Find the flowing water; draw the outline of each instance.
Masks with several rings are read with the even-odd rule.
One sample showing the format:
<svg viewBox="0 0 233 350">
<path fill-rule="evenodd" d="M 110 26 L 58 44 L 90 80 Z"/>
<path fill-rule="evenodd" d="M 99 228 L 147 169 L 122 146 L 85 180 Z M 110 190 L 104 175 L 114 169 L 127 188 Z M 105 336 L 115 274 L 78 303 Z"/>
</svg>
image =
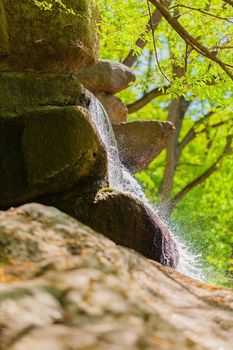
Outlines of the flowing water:
<svg viewBox="0 0 233 350">
<path fill-rule="evenodd" d="M 107 150 L 108 159 L 109 179 L 109 186 L 114 188 L 118 190 L 129 192 L 135 196 L 148 204 L 146 197 L 141 187 L 137 181 L 123 165 L 120 160 L 118 150 L 117 144 L 113 130 L 106 111 L 100 102 L 92 95 L 91 102 L 89 108 L 89 110 L 93 118 L 93 121 Z"/>
<path fill-rule="evenodd" d="M 142 201 L 145 205 L 150 206 L 151 210 L 157 211 L 148 201 L 141 187 L 133 175 L 121 163 L 118 151 L 117 144 L 113 130 L 106 111 L 100 102 L 92 95 L 89 110 L 97 130 L 107 150 L 109 177 L 109 186 L 117 190 L 128 192 Z M 171 230 L 179 252 L 179 261 L 176 270 L 192 278 L 200 280 L 204 280 L 205 278 L 201 268 L 198 264 L 198 256 L 193 254 L 184 242 L 176 234 L 176 228 L 172 227 Z"/>
</svg>

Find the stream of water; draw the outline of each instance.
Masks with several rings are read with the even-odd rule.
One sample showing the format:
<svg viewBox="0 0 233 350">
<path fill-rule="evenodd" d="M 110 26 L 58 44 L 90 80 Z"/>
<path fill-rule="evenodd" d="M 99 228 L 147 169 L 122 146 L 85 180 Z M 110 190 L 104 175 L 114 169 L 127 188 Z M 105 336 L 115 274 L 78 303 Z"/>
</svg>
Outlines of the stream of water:
<svg viewBox="0 0 233 350">
<path fill-rule="evenodd" d="M 117 190 L 128 192 L 142 201 L 145 205 L 150 206 L 150 208 L 157 212 L 156 208 L 149 203 L 141 187 L 133 175 L 122 164 L 119 156 L 117 144 L 113 130 L 106 111 L 100 102 L 92 95 L 89 110 L 93 118 L 92 119 L 101 138 L 106 147 L 108 158 L 109 182 L 109 186 Z M 176 233 L 178 229 L 175 227 L 170 228 L 179 253 L 179 261 L 176 270 L 188 276 L 198 280 L 205 280 L 204 274 L 199 264 L 198 263 L 199 257 L 191 252 L 191 251 L 188 247 Z"/>
</svg>

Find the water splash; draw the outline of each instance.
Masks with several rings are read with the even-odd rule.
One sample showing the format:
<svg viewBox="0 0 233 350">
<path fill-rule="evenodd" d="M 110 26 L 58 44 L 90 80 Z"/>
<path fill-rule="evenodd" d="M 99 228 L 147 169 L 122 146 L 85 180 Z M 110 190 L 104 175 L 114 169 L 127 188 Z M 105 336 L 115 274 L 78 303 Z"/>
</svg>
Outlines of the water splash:
<svg viewBox="0 0 233 350">
<path fill-rule="evenodd" d="M 180 253 L 178 265 L 177 264 L 176 270 L 181 273 L 194 279 L 204 281 L 206 280 L 206 277 L 201 266 L 200 259 L 201 261 L 201 255 L 199 254 L 194 254 L 192 250 L 188 245 L 188 244 L 181 240 L 179 237 L 175 236 L 175 238 L 178 250 Z"/>
<path fill-rule="evenodd" d="M 129 192 L 134 196 L 141 200 L 144 204 L 148 206 L 158 214 L 160 210 L 149 203 L 140 185 L 133 175 L 122 165 L 119 156 L 117 144 L 112 126 L 109 120 L 107 113 L 101 103 L 92 95 L 89 109 L 93 119 L 92 119 L 101 138 L 106 147 L 108 157 L 109 179 L 109 186 L 121 191 Z M 179 261 L 176 270 L 192 278 L 205 281 L 205 277 L 199 263 L 200 256 L 194 254 L 183 240 L 176 233 L 178 228 L 173 226 L 174 227 L 170 227 L 172 236 L 177 246 L 179 254 Z"/>
</svg>

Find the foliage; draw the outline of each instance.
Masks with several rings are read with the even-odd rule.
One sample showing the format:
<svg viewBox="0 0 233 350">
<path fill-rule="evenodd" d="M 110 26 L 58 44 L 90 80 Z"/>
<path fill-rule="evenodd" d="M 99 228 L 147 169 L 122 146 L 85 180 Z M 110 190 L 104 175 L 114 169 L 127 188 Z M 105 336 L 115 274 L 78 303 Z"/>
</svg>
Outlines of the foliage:
<svg viewBox="0 0 233 350">
<path fill-rule="evenodd" d="M 190 47 L 168 23 L 163 17 L 155 31 L 155 53 L 151 33 L 146 26 L 149 20 L 147 2 L 143 1 L 98 0 L 102 16 L 101 28 L 102 36 L 101 57 L 122 61 L 132 49 L 138 56 L 134 68 L 138 78 L 136 84 L 119 95 L 127 104 L 135 101 L 156 87 L 163 88 L 168 87 L 164 95 L 156 98 L 144 107 L 130 116 L 130 120 L 141 119 L 153 119 L 166 120 L 168 116 L 168 109 L 171 99 L 181 96 L 192 102 L 185 115 L 179 137 L 179 142 L 193 126 L 195 130 L 195 137 L 183 150 L 177 166 L 171 196 L 176 194 L 185 186 L 211 166 L 221 154 L 225 146 L 227 137 L 232 131 L 233 82 L 217 63 L 209 59 Z M 218 283 L 227 284 L 229 273 L 232 279 L 233 226 L 232 211 L 232 202 L 233 180 L 232 176 L 233 158 L 230 154 L 217 164 L 217 171 L 187 194 L 181 201 L 173 212 L 172 219 L 183 233 L 184 239 L 191 242 L 194 249 L 202 252 L 203 258 L 210 271 L 214 270 L 219 276 Z M 207 47 L 210 53 L 219 57 L 222 61 L 230 66 L 233 61 L 232 7 L 220 0 L 198 0 L 194 2 L 190 0 L 173 0 L 168 10 L 194 38 Z M 137 176 L 150 200 L 155 203 L 159 201 L 159 192 L 163 176 L 165 156 L 164 151 L 148 168 Z M 143 37 L 147 45 L 142 51 L 135 43 L 139 37 Z M 195 126 L 195 122 L 212 110 L 212 115 L 209 119 Z M 174 73 L 173 67 L 185 67 L 185 74 L 180 76 Z M 155 8 L 151 5 L 151 12 Z"/>
<path fill-rule="evenodd" d="M 35 3 L 34 4 L 38 6 L 41 10 L 45 10 L 45 11 L 49 10 L 49 11 L 53 9 L 54 6 L 58 6 L 60 10 L 66 12 L 66 13 L 75 15 L 75 13 L 72 7 L 70 6 L 68 7 L 65 3 L 64 5 L 64 1 L 60 0 L 33 0 L 31 1 Z"/>
</svg>

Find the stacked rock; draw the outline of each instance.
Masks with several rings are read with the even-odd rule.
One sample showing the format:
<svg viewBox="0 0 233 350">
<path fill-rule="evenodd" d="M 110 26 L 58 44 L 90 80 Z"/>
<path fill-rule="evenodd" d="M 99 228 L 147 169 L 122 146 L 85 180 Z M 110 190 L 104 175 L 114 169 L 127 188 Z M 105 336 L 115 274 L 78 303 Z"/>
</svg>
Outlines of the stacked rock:
<svg viewBox="0 0 233 350">
<path fill-rule="evenodd" d="M 54 5 L 51 11 L 41 10 L 33 1 L 23 0 L 5 0 L 0 2 L 0 134 L 0 147 L 1 151 L 0 168 L 0 208 L 4 208 L 33 199 L 46 193 L 52 193 L 66 190 L 70 188 L 84 177 L 90 176 L 104 177 L 106 170 L 106 151 L 94 127 L 87 109 L 89 100 L 82 86 L 76 78 L 74 74 L 83 67 L 97 62 L 99 42 L 96 27 L 99 16 L 96 6 L 87 0 L 75 1 L 62 1 L 67 6 L 66 10 L 61 11 L 58 4 Z M 71 7 L 74 14 L 70 13 Z"/>
<path fill-rule="evenodd" d="M 114 62 L 109 60 L 99 60 L 98 63 L 84 68 L 78 74 L 78 78 L 82 84 L 96 96 L 100 101 L 103 105 L 107 112 L 111 122 L 114 124 L 116 124 L 127 121 L 127 108 L 123 101 L 113 95 L 127 88 L 130 84 L 136 80 L 136 77 L 132 70 L 126 66 L 118 62 Z"/>
<path fill-rule="evenodd" d="M 144 203 L 128 193 L 108 189 L 110 172 L 108 150 L 94 121 L 94 115 L 89 113 L 90 95 L 79 82 L 99 96 L 113 121 L 118 124 L 127 119 L 127 111 L 125 105 L 113 95 L 127 87 L 136 78 L 131 70 L 122 64 L 105 60 L 98 60 L 99 41 L 97 28 L 98 12 L 94 2 L 87 0 L 64 0 L 62 11 L 58 2 L 51 2 L 52 8 L 49 12 L 36 6 L 44 3 L 32 0 L 0 0 L 0 148 L 1 152 L 0 165 L 0 210 L 31 201 L 54 205 L 114 240 L 166 265 L 174 267 L 177 262 L 177 253 L 170 232 Z M 142 160 L 145 154 L 144 147 L 132 147 L 146 124 L 141 124 L 135 135 L 128 123 L 122 123 L 122 127 L 115 130 L 119 143 L 119 148 L 123 156 L 125 145 L 125 139 L 129 141 L 127 148 L 131 153 L 128 158 L 120 157 L 124 164 L 136 171 L 149 163 Z M 163 137 L 165 142 L 160 143 L 159 152 L 164 147 L 172 128 L 152 128 L 152 135 L 145 134 L 149 141 Z M 150 160 L 158 153 L 158 149 L 153 148 Z M 137 160 L 138 165 L 130 162 L 131 158 Z M 134 151 L 138 152 L 139 156 L 135 157 Z"/>
</svg>

